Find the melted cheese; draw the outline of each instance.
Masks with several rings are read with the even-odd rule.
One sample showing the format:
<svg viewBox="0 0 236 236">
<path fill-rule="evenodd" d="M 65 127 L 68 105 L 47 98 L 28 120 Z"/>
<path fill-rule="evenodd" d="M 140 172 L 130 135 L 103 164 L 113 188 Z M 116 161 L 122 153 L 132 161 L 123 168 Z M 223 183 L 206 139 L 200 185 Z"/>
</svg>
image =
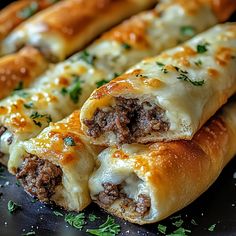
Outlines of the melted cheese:
<svg viewBox="0 0 236 236">
<path fill-rule="evenodd" d="M 132 65 L 136 63 L 144 57 L 159 53 L 160 51 L 175 45 L 181 40 L 185 40 L 191 36 L 184 36 L 180 34 L 180 29 L 183 25 L 188 24 L 195 28 L 195 34 L 209 27 L 217 22 L 216 18 L 208 5 L 203 5 L 190 17 L 180 5 L 174 3 L 164 10 L 158 7 L 151 11 L 145 12 L 134 17 L 113 29 L 111 32 L 106 34 L 89 46 L 86 50 L 75 55 L 66 61 L 58 64 L 38 79 L 32 84 L 30 89 L 21 91 L 21 95 L 23 93 L 29 94 L 24 98 L 16 95 L 0 102 L 0 125 L 6 126 L 10 132 L 17 136 L 17 140 L 24 140 L 36 136 L 48 123 L 45 117 L 35 122 L 41 122 L 41 127 L 37 126 L 31 117 L 33 112 L 37 112 L 40 114 L 50 116 L 54 123 L 68 115 L 76 109 L 80 108 L 84 102 L 97 86 L 97 82 L 105 80 L 109 81 L 126 70 Z M 76 76 L 79 80 L 81 89 L 78 99 L 78 103 L 74 103 L 71 99 L 69 93 L 61 93 L 67 89 L 72 87 Z M 143 35 L 148 46 L 144 48 L 142 45 L 143 40 L 132 40 L 138 32 L 135 30 L 137 20 L 141 24 L 147 26 Z M 116 34 L 124 34 L 128 34 L 131 41 L 125 42 L 117 38 Z M 31 103 L 35 104 L 29 110 L 23 105 Z M 157 86 L 153 79 L 149 84 Z M 124 43 L 130 44 L 130 47 L 125 46 Z M 173 23 L 173 17 L 175 17 L 174 26 Z"/>
<path fill-rule="evenodd" d="M 156 57 L 146 59 L 136 65 L 121 76 L 100 88 L 95 91 L 82 107 L 81 115 L 81 119 L 91 119 L 96 109 L 101 107 L 114 106 L 114 97 L 137 98 L 141 102 L 148 101 L 153 105 L 157 105 L 165 111 L 165 120 L 169 122 L 170 126 L 169 130 L 165 132 L 153 133 L 137 140 L 139 142 L 148 142 L 160 140 L 190 139 L 195 133 L 227 100 L 236 90 L 236 62 L 235 58 L 236 54 L 236 23 L 229 24 L 219 25 L 197 36 L 183 45 L 164 52 Z M 99 144 L 116 144 L 116 135 L 111 136 L 112 132 L 108 132 L 93 140 L 93 141 Z M 155 79 L 158 83 L 152 83 Z M 85 132 L 87 127 L 83 126 Z M 146 82 L 150 79 L 150 83 Z"/>
</svg>

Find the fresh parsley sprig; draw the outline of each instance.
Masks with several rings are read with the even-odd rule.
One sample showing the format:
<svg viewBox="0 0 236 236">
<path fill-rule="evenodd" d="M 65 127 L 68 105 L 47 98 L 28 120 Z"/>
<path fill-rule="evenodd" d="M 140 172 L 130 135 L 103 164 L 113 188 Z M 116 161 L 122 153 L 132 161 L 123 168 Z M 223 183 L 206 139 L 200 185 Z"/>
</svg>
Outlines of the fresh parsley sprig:
<svg viewBox="0 0 236 236">
<path fill-rule="evenodd" d="M 13 213 L 17 210 L 21 209 L 21 206 L 11 200 L 9 201 L 8 202 L 7 207 L 9 212 L 12 214 Z"/>
<path fill-rule="evenodd" d="M 84 227 L 85 223 L 85 217 L 84 213 L 82 213 L 75 215 L 71 213 L 67 214 L 65 217 L 65 221 L 72 226 L 76 228 L 81 230 Z"/>
<path fill-rule="evenodd" d="M 100 225 L 98 229 L 88 229 L 85 231 L 93 235 L 102 236 L 114 236 L 118 234 L 119 234 L 120 230 L 120 225 L 116 224 L 114 219 L 109 216 L 108 217 L 105 223 L 101 225 Z"/>
</svg>

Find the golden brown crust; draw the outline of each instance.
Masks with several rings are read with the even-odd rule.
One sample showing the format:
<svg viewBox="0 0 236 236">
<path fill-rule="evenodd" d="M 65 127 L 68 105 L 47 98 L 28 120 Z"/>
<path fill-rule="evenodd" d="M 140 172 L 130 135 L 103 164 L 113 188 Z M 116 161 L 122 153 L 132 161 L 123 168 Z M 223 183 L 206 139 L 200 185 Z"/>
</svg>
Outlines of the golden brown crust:
<svg viewBox="0 0 236 236">
<path fill-rule="evenodd" d="M 0 98 L 1 99 L 7 96 L 15 89 L 21 85 L 25 88 L 29 86 L 32 81 L 43 72 L 45 71 L 48 65 L 47 61 L 44 58 L 40 52 L 36 49 L 28 46 L 19 51 L 18 53 L 3 57 L 0 60 L 0 87 L 5 89 L 1 91 Z"/>
<path fill-rule="evenodd" d="M 16 1 L 12 3 L 2 10 L 0 12 L 0 41 L 8 34 L 18 25 L 22 22 L 29 17 L 20 17 L 20 11 L 30 6 L 31 3 L 37 2 L 37 6 L 33 12 L 34 14 L 39 11 L 44 9 L 52 5 L 54 1 L 42 0 L 38 1 L 32 0 L 22 0 L 20 1 Z"/>
<path fill-rule="evenodd" d="M 107 207 L 106 210 L 133 223 L 141 224 L 152 223 L 156 222 L 165 218 L 189 204 L 202 194 L 217 178 L 225 166 L 233 157 L 236 153 L 236 148 L 235 144 L 236 136 L 236 118 L 235 114 L 236 102 L 226 105 L 221 111 L 207 122 L 195 135 L 192 140 L 186 141 L 159 142 L 147 145 L 123 145 L 120 149 L 114 148 L 108 149 L 98 157 L 102 164 L 102 170 L 108 169 L 108 173 L 98 171 L 92 179 L 102 178 L 101 183 L 106 181 L 106 174 L 114 172 L 114 176 L 118 175 L 120 170 L 124 171 L 127 165 L 133 170 L 130 172 L 136 174 L 138 178 L 144 181 L 149 190 L 152 204 L 150 214 L 144 217 L 140 217 L 137 213 L 129 209 L 121 210 L 117 201 L 114 205 L 119 207 Z M 98 187 L 90 182 L 91 192 Z M 104 208 L 104 205 L 97 201 L 100 206 Z M 96 194 L 92 196 L 96 198 Z"/>
<path fill-rule="evenodd" d="M 39 14 L 20 26 L 14 31 L 9 36 L 4 42 L 2 53 L 5 54 L 15 51 L 24 45 L 29 44 L 33 45 L 38 48 L 52 61 L 57 61 L 62 60 L 76 51 L 79 50 L 101 33 L 117 23 L 133 14 L 152 6 L 157 1 L 153 0 L 147 0 L 143 1 L 139 0 L 99 0 L 95 1 L 77 0 L 72 0 L 68 1 L 63 1 L 48 9 Z"/>
</svg>

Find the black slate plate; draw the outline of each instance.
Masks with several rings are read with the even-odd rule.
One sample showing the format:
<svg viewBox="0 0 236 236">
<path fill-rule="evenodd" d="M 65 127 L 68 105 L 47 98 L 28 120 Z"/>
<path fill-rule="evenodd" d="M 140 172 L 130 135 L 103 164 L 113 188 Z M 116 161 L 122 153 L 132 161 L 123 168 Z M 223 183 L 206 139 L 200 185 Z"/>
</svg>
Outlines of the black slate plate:
<svg viewBox="0 0 236 236">
<path fill-rule="evenodd" d="M 173 216 L 159 223 L 145 226 L 140 226 L 125 222 L 115 217 L 116 223 L 121 225 L 121 235 L 144 236 L 162 235 L 158 230 L 158 225 L 161 224 L 167 227 L 167 234 L 169 234 L 178 228 L 172 224 L 181 219 L 184 221 L 182 227 L 191 231 L 188 235 L 201 236 L 209 235 L 220 236 L 236 236 L 236 159 L 234 159 L 224 170 L 214 185 L 205 193 L 193 203 Z M 14 236 L 23 235 L 29 232 L 35 232 L 36 235 L 64 235 L 73 236 L 88 235 L 85 229 L 92 228 L 96 228 L 107 219 L 108 214 L 92 203 L 84 212 L 88 219 L 88 214 L 94 214 L 99 217 L 95 222 L 90 222 L 87 218 L 87 223 L 82 231 L 73 228 L 64 221 L 64 216 L 56 216 L 53 211 L 58 211 L 65 215 L 69 213 L 50 205 L 45 205 L 33 199 L 23 191 L 22 187 L 18 186 L 15 177 L 11 175 L 4 169 L 2 173 L 0 170 L 0 236 Z M 21 205 L 21 209 L 12 214 L 8 212 L 7 205 L 9 199 Z M 0 0 L 0 9 L 12 1 Z M 215 225 L 214 232 L 208 230 L 212 225 Z M 235 15 L 230 20 L 235 21 L 236 17 Z"/>
<path fill-rule="evenodd" d="M 89 235 L 85 232 L 87 228 L 95 228 L 106 220 L 107 215 L 104 211 L 99 209 L 95 204 L 91 204 L 84 212 L 87 217 L 91 212 L 100 218 L 94 222 L 90 222 L 87 218 L 87 223 L 82 231 L 73 228 L 64 221 L 64 217 L 54 215 L 54 209 L 64 214 L 68 213 L 51 205 L 44 205 L 36 201 L 25 193 L 21 187 L 17 185 L 15 177 L 10 175 L 6 170 L 0 174 L 0 182 L 1 186 L 0 191 L 2 195 L 0 199 L 0 236 L 11 235 L 21 235 L 31 231 L 35 231 L 36 235 Z M 236 172 L 236 159 L 234 159 L 225 169 L 217 181 L 210 189 L 194 202 L 183 210 L 175 214 L 174 216 L 180 216 L 184 222 L 183 227 L 191 231 L 190 235 L 203 236 L 208 235 L 227 236 L 236 235 L 236 178 L 232 178 Z M 157 235 L 157 231 L 158 224 L 154 224 L 145 226 L 140 226 L 125 222 L 119 219 L 115 218 L 116 222 L 121 225 L 122 235 L 142 236 L 151 235 Z M 173 219 L 173 216 L 158 223 L 167 226 L 167 234 L 172 232 L 177 228 L 171 224 L 175 222 L 181 218 Z M 20 205 L 21 209 L 12 214 L 7 211 L 7 204 L 10 199 Z M 207 229 L 216 223 L 215 230 L 212 232 Z M 194 220 L 197 224 L 190 223 Z"/>
</svg>

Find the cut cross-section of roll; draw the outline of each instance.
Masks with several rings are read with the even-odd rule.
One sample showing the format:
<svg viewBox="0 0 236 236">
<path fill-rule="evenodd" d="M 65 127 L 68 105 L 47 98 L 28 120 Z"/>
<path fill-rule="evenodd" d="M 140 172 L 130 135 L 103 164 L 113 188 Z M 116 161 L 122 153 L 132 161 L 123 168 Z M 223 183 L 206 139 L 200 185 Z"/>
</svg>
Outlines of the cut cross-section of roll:
<svg viewBox="0 0 236 236">
<path fill-rule="evenodd" d="M 37 0 L 39 1 L 31 0 L 22 0 L 20 1 L 15 1 L 7 6 L 3 9 L 0 12 L 0 42 L 16 27 L 21 23 L 38 12 L 54 4 L 60 0 L 55 1 L 45 0 Z"/>
<path fill-rule="evenodd" d="M 167 217 L 189 204 L 202 194 L 217 178 L 225 166 L 233 157 L 236 153 L 236 100 L 228 104 L 216 115 L 207 122 L 195 135 L 191 141 L 186 141 L 182 140 L 167 142 L 161 142 L 148 145 L 136 144 L 125 144 L 118 148 L 111 147 L 105 150 L 99 155 L 98 162 L 98 168 L 91 177 L 89 183 L 92 198 L 96 203 L 107 211 L 133 223 L 141 224 L 154 223 Z"/>
<path fill-rule="evenodd" d="M 32 47 L 28 46 L 22 49 L 18 52 L 14 54 L 8 55 L 0 58 L 0 89 L 1 87 L 0 100 L 8 96 L 14 91 L 29 87 L 32 82 L 48 68 L 48 63 L 41 53 L 36 49 Z"/>
<path fill-rule="evenodd" d="M 104 31 L 110 27 L 118 23 L 122 20 L 142 10 L 146 9 L 155 3 L 155 0 L 73 0 L 63 1 L 40 13 L 25 22 L 18 27 L 3 41 L 2 50 L 2 54 L 12 53 L 28 43 L 40 49 L 49 60 L 55 62 L 62 60 L 79 50 Z"/>
<path fill-rule="evenodd" d="M 236 23 L 228 23 L 216 26 L 192 39 L 178 47 L 166 51 L 156 57 L 146 59 L 137 64 L 122 75 L 94 91 L 88 100 L 86 101 L 81 110 L 81 117 L 83 129 L 94 143 L 112 145 L 126 143 L 144 143 L 156 141 L 186 139 L 191 139 L 200 128 L 227 100 L 232 94 L 236 92 Z"/>
<path fill-rule="evenodd" d="M 79 112 L 74 112 L 71 116 L 57 123 L 51 123 L 50 126 L 43 130 L 37 137 L 21 143 L 19 143 L 12 153 L 12 158 L 9 164 L 9 169 L 20 181 L 27 192 L 38 199 L 43 202 L 54 202 L 58 205 L 63 207 L 68 210 L 74 210 L 79 211 L 86 207 L 91 202 L 88 187 L 88 179 L 94 168 L 94 160 L 101 148 L 90 145 L 81 131 L 79 119 Z"/>
</svg>

